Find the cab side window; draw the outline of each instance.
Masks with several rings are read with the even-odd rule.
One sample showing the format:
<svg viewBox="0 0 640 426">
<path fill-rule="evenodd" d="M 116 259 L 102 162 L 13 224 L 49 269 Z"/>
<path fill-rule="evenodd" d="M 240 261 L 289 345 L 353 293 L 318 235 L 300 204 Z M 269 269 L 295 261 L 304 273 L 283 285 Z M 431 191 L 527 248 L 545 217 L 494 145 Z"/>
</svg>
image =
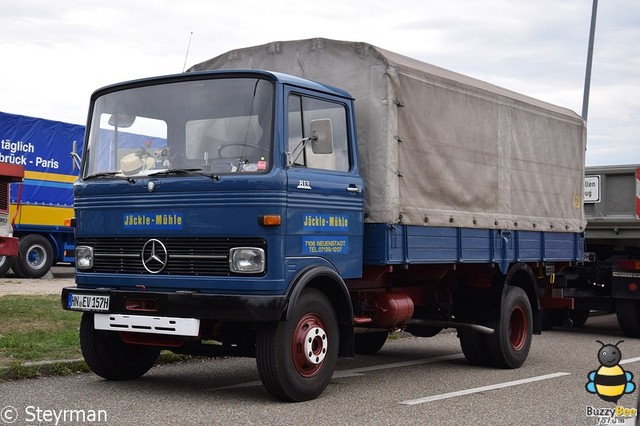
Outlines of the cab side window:
<svg viewBox="0 0 640 426">
<path fill-rule="evenodd" d="M 293 167 L 303 167 L 339 171 L 349 171 L 348 137 L 346 116 L 347 112 L 345 106 L 341 104 L 313 98 L 291 94 L 288 100 L 288 152 Z M 313 154 L 312 143 L 302 143 L 303 139 L 311 136 L 310 129 L 311 122 L 317 119 L 330 119 L 333 136 L 333 152 L 329 154 Z"/>
</svg>

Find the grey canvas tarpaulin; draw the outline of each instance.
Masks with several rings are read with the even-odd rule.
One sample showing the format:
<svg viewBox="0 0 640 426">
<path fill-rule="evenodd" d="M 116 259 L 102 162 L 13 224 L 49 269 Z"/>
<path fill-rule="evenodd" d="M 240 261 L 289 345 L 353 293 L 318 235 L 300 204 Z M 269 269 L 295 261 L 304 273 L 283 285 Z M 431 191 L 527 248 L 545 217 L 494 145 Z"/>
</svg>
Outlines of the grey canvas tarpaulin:
<svg viewBox="0 0 640 426">
<path fill-rule="evenodd" d="M 213 69 L 263 69 L 295 75 L 348 90 L 355 99 L 360 168 L 366 187 L 365 207 L 368 222 L 386 222 L 433 226 L 581 232 L 585 225 L 582 203 L 586 131 L 584 121 L 572 111 L 364 43 L 316 39 L 272 43 L 231 51 L 194 66 L 190 71 Z"/>
</svg>

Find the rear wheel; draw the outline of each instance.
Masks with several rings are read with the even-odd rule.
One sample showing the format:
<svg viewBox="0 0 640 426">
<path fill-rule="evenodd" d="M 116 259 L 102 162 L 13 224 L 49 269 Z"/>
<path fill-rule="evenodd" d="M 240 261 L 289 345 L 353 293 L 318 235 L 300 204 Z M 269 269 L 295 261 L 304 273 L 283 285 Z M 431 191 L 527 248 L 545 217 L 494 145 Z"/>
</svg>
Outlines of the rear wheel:
<svg viewBox="0 0 640 426">
<path fill-rule="evenodd" d="M 555 309 L 541 309 L 541 319 L 542 323 L 541 326 L 543 331 L 552 330 L 554 326 L 558 325 L 561 321 L 561 317 L 562 311 Z"/>
<path fill-rule="evenodd" d="M 582 309 L 578 310 L 574 310 L 570 311 L 570 318 L 572 322 L 572 327 L 576 328 L 580 328 L 584 326 L 589 317 L 590 313 L 589 309 Z"/>
<path fill-rule="evenodd" d="M 329 383 L 337 361 L 339 336 L 338 325 L 334 309 L 326 295 L 317 289 L 305 289 L 291 311 L 290 320 L 275 322 L 263 325 L 258 331 L 256 343 L 256 361 L 261 380 L 265 388 L 275 397 L 284 401 L 304 401 L 313 399 L 320 395 Z"/>
<path fill-rule="evenodd" d="M 94 316 L 90 313 L 83 313 L 80 329 L 80 344 L 84 359 L 91 370 L 96 374 L 108 380 L 126 380 L 135 379 L 145 374 L 155 363 L 161 350 L 156 347 L 128 344 L 123 342 L 117 332 L 107 332 L 94 329 Z"/>
<path fill-rule="evenodd" d="M 635 338 L 640 337 L 640 300 L 624 299 L 618 299 L 616 302 L 616 313 L 619 324 L 625 336 Z"/>
<path fill-rule="evenodd" d="M 47 238 L 41 235 L 35 234 L 30 234 L 20 238 L 19 244 L 19 253 L 14 262 L 13 269 L 17 276 L 28 278 L 40 278 L 46 274 L 50 269 L 53 263 L 53 249 L 51 244 Z"/>
<path fill-rule="evenodd" d="M 458 335 L 463 353 L 468 362 L 472 365 L 483 366 L 488 365 L 490 361 L 487 347 L 488 343 L 488 336 L 473 330 L 465 328 L 458 329 Z"/>
<path fill-rule="evenodd" d="M 371 332 L 355 334 L 355 354 L 370 355 L 377 353 L 384 345 L 388 337 L 389 332 L 384 331 L 380 332 Z"/>
<path fill-rule="evenodd" d="M 528 355 L 532 339 L 532 312 L 529 300 L 524 290 L 518 287 L 509 286 L 504 297 L 501 319 L 489 321 L 488 327 L 496 329 L 494 333 L 488 336 L 488 347 L 491 365 L 502 368 L 518 368 L 523 364 Z"/>
</svg>

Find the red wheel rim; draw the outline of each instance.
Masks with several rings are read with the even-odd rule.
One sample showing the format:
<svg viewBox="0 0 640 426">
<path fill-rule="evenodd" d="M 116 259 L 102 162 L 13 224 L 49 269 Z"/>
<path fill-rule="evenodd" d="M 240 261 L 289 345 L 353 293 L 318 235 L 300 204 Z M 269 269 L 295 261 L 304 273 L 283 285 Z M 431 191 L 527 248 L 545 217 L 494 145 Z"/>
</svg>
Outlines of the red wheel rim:
<svg viewBox="0 0 640 426">
<path fill-rule="evenodd" d="M 509 323 L 509 337 L 511 345 L 514 350 L 520 350 L 524 347 L 528 337 L 527 322 L 526 316 L 524 311 L 521 306 L 516 306 L 512 312 Z"/>
<path fill-rule="evenodd" d="M 328 338 L 326 332 L 324 323 L 318 315 L 310 313 L 300 319 L 293 333 L 291 348 L 293 363 L 296 370 L 302 377 L 311 377 L 318 373 L 322 367 L 324 359 L 327 353 L 328 345 Z"/>
</svg>

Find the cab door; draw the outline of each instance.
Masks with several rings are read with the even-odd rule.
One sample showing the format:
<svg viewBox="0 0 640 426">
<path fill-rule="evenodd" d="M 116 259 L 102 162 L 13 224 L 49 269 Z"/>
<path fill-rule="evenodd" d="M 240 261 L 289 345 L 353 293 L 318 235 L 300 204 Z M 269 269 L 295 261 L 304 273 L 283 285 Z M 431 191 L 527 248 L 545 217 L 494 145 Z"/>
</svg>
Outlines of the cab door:
<svg viewBox="0 0 640 426">
<path fill-rule="evenodd" d="M 343 278 L 360 277 L 362 272 L 363 226 L 363 207 L 364 193 L 363 182 L 358 172 L 355 133 L 353 127 L 351 100 L 337 97 L 322 96 L 295 88 L 285 90 L 287 108 L 285 147 L 287 154 L 287 211 L 286 230 L 287 236 L 286 251 L 290 269 L 300 269 L 301 263 L 330 263 Z M 318 143 L 311 131 L 313 120 L 329 121 L 332 143 L 329 149 L 314 149 L 314 143 Z"/>
</svg>

